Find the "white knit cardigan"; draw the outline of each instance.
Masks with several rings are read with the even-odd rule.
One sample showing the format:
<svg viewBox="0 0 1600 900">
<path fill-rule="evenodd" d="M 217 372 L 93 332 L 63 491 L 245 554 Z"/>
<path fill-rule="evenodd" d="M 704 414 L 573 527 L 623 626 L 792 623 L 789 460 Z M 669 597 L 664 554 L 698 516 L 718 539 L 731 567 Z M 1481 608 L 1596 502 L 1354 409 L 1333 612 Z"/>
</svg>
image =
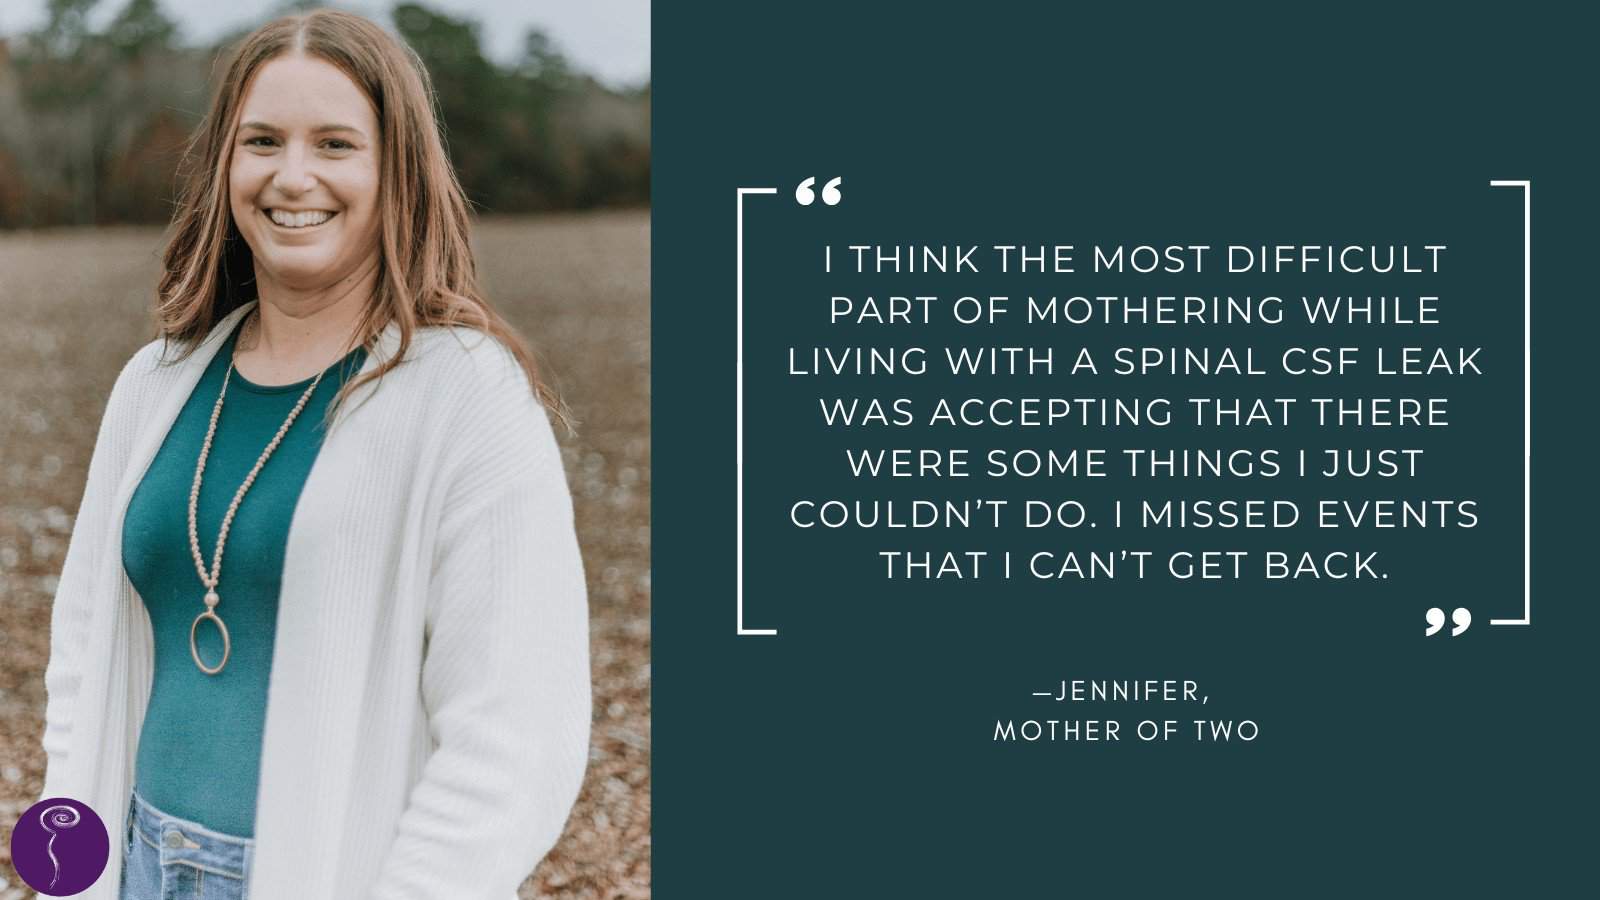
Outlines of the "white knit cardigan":
<svg viewBox="0 0 1600 900">
<path fill-rule="evenodd" d="M 262 747 L 249 894 L 253 900 L 507 900 L 558 838 L 578 792 L 586 763 L 591 705 L 586 587 L 567 483 L 550 422 L 501 342 L 466 328 L 417 330 L 404 361 L 376 383 L 364 385 L 343 405 L 308 475 L 288 532 Z M 158 366 L 160 340 L 143 347 L 121 371 L 105 411 L 53 607 L 44 747 L 48 765 L 42 798 L 68 796 L 90 805 L 113 830 L 111 859 L 98 883 L 77 897 L 115 900 L 138 739 L 153 680 L 153 640 L 149 616 L 123 569 L 120 540 L 128 501 L 205 368 L 252 302 L 225 317 L 186 361 Z M 365 362 L 364 372 L 397 353 L 398 329 L 391 324 Z M 196 730 L 230 710 L 194 709 Z"/>
</svg>

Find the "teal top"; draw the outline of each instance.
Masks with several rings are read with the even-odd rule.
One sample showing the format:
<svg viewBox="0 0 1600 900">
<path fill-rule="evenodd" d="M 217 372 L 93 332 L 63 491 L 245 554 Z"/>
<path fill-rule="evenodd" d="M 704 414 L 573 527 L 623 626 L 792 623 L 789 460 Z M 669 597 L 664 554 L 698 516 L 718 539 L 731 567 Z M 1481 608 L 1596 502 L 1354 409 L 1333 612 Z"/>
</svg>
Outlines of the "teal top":
<svg viewBox="0 0 1600 900">
<path fill-rule="evenodd" d="M 360 346 L 331 366 L 241 501 L 229 529 L 216 590 L 220 598 L 216 612 L 228 629 L 231 646 L 225 668 L 213 676 L 199 670 L 190 652 L 190 626 L 205 609 L 205 593 L 190 546 L 187 511 L 196 465 L 238 333 L 237 327 L 217 352 L 182 409 L 129 502 L 122 535 L 123 565 L 151 620 L 154 642 L 153 685 L 137 751 L 135 786 L 142 797 L 162 811 L 228 835 L 253 838 L 260 756 L 284 557 L 292 513 L 323 440 L 322 416 L 341 385 L 359 371 L 367 354 Z M 235 369 L 227 379 L 227 392 L 207 460 L 196 511 L 197 542 L 209 574 L 223 516 L 241 484 L 312 379 L 278 387 L 252 384 Z M 222 660 L 223 640 L 214 621 L 201 621 L 194 638 L 202 661 L 213 668 Z"/>
</svg>

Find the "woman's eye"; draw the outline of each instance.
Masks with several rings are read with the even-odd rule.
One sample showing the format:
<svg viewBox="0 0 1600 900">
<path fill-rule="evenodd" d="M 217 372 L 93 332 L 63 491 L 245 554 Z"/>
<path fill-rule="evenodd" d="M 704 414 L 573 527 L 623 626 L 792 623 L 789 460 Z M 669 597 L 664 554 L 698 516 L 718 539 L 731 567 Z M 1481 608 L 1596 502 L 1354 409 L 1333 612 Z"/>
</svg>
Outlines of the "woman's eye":
<svg viewBox="0 0 1600 900">
<path fill-rule="evenodd" d="M 265 144 L 259 144 L 256 142 L 266 142 L 270 143 L 272 139 L 268 137 L 253 137 L 245 141 L 246 146 L 265 146 Z"/>
<path fill-rule="evenodd" d="M 340 150 L 346 150 L 353 149 L 353 145 L 342 140 L 336 139 L 331 139 L 325 142 L 325 145 L 332 145 L 329 149 Z"/>
</svg>

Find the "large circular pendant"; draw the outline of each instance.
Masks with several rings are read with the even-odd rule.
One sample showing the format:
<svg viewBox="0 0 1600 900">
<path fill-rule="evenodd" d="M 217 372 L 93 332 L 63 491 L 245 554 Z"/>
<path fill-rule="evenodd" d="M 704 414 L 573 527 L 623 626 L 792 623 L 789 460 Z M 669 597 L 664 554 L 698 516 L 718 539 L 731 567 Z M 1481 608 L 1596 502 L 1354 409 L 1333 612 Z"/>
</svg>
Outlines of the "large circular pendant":
<svg viewBox="0 0 1600 900">
<path fill-rule="evenodd" d="M 196 617 L 191 626 L 190 640 L 192 657 L 199 668 L 208 675 L 215 675 L 225 667 L 231 648 L 231 644 L 228 631 L 221 618 L 215 614 L 214 608 L 218 600 L 216 593 L 208 592 L 206 597 L 207 609 Z M 224 650 L 222 658 L 215 668 L 208 668 L 202 661 L 199 654 L 196 640 L 197 628 L 201 621 L 208 618 L 212 619 L 221 633 L 224 644 Z"/>
</svg>

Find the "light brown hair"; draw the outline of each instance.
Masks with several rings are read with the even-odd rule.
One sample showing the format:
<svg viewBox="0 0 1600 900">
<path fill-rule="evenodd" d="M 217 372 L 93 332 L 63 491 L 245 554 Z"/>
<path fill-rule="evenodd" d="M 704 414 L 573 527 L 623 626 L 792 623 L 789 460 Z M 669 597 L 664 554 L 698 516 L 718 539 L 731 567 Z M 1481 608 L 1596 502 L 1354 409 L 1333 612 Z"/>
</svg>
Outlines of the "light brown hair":
<svg viewBox="0 0 1600 900">
<path fill-rule="evenodd" d="M 252 252 L 233 221 L 227 188 L 238 112 L 252 75 L 269 60 L 295 51 L 324 60 L 343 71 L 372 102 L 379 122 L 380 271 L 376 290 L 358 325 L 361 343 L 370 351 L 377 336 L 393 321 L 400 331 L 398 351 L 369 372 L 347 382 L 328 407 L 328 416 L 358 385 L 383 376 L 403 360 L 417 327 L 465 326 L 498 338 L 516 358 L 536 398 L 573 433 L 574 421 L 558 395 L 541 379 L 530 347 L 490 304 L 479 287 L 471 245 L 468 201 L 445 151 L 427 69 L 412 49 L 368 19 L 341 11 L 321 9 L 278 18 L 244 37 L 231 54 L 206 115 L 189 140 L 179 172 L 178 200 L 165 250 L 156 308 L 158 335 L 181 346 L 186 359 L 224 316 L 257 297 Z"/>
</svg>

